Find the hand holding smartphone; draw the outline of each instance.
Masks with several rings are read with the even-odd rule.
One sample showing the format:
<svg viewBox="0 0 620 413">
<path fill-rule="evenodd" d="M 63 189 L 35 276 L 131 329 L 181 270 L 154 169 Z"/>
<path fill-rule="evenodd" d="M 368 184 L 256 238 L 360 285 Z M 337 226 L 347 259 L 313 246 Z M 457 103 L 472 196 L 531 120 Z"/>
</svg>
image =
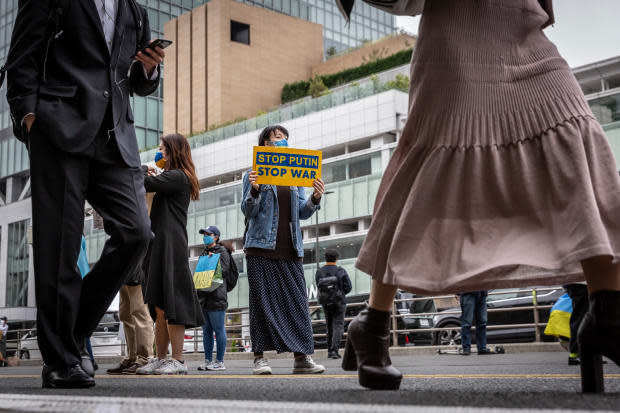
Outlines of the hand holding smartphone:
<svg viewBox="0 0 620 413">
<path fill-rule="evenodd" d="M 143 54 L 147 54 L 146 49 L 156 50 L 154 49 L 157 47 L 161 47 L 159 48 L 164 49 L 171 45 L 173 42 L 169 40 L 163 39 L 155 39 L 148 45 L 139 50 L 138 51 L 138 52 L 142 52 Z M 131 57 L 135 59 L 136 56 Z"/>
</svg>

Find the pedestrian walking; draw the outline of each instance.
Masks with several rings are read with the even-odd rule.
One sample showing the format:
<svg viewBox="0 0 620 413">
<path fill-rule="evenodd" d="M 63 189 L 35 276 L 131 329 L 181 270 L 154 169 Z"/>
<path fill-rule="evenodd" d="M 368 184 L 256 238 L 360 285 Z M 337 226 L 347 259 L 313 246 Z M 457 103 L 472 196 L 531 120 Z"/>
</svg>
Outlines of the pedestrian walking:
<svg viewBox="0 0 620 413">
<path fill-rule="evenodd" d="M 487 303 L 488 291 L 476 291 L 460 294 L 459 298 L 461 309 L 461 347 L 459 354 L 466 356 L 471 355 L 471 328 L 475 320 L 475 326 L 477 353 L 479 355 L 486 355 L 492 353 L 487 347 L 486 326 L 487 328 Z"/>
<path fill-rule="evenodd" d="M 159 149 L 165 162 L 164 171 L 159 175 L 153 167 L 144 167 L 144 184 L 147 191 L 155 193 L 151 211 L 151 227 L 155 237 L 149 247 L 150 258 L 146 275 L 146 284 L 145 299 L 155 323 L 156 356 L 147 364 L 137 369 L 136 374 L 187 374 L 187 367 L 183 358 L 184 333 L 186 328 L 192 328 L 204 325 L 204 319 L 193 283 L 188 261 L 189 252 L 187 230 L 187 216 L 190 200 L 198 200 L 200 188 L 187 139 L 178 133 L 162 137 Z M 172 347 L 172 358 L 167 360 L 167 354 L 169 343 Z"/>
<path fill-rule="evenodd" d="M 149 44 L 151 31 L 146 10 L 133 0 L 84 0 L 80 1 L 20 0 L 7 59 L 7 95 L 15 136 L 29 147 L 32 200 L 34 268 L 37 311 L 37 338 L 45 365 L 42 376 L 43 387 L 60 388 L 91 387 L 95 385 L 93 367 L 86 349 L 86 339 L 93 332 L 125 280 L 138 263 L 152 236 L 144 200 L 144 187 L 129 95 L 147 96 L 157 90 L 160 77 L 159 63 L 163 62 L 164 52 L 159 48 L 136 53 L 138 49 Z M 108 238 L 101 257 L 83 282 L 76 266 L 84 219 L 85 199 L 104 219 Z"/>
<path fill-rule="evenodd" d="M 247 229 L 244 242 L 248 271 L 250 326 L 250 334 L 255 357 L 253 374 L 271 374 L 271 369 L 264 355 L 264 351 L 293 352 L 295 356 L 293 373 L 321 373 L 325 371 L 324 367 L 315 363 L 311 356 L 314 352 L 314 343 L 302 259 L 304 253 L 300 225 L 300 219 L 309 219 L 318 208 L 324 191 L 324 182 L 319 179 L 314 181 L 314 191 L 310 198 L 306 197 L 304 188 L 256 184 L 257 171 L 249 171 L 243 177 L 243 196 L 241 209 L 247 220 Z M 270 145 L 277 147 L 288 147 L 288 132 L 283 126 L 268 126 L 260 133 L 258 146 Z"/>
<path fill-rule="evenodd" d="M 0 319 L 0 367 L 4 367 L 7 366 L 7 357 L 6 348 L 8 329 L 8 320 L 6 316 L 2 316 Z"/>
<path fill-rule="evenodd" d="M 325 254 L 326 264 L 316 272 L 315 279 L 318 291 L 318 301 L 322 305 L 326 320 L 327 332 L 328 358 L 337 359 L 341 358 L 339 351 L 340 345 L 344 331 L 344 322 L 346 310 L 346 296 L 352 289 L 351 281 L 345 269 L 337 265 L 339 254 L 337 250 L 327 250 Z"/>
<path fill-rule="evenodd" d="M 369 308 L 350 323 L 343 368 L 358 371 L 361 385 L 375 389 L 398 389 L 402 376 L 391 364 L 389 357 L 390 312 L 397 287 L 421 294 L 442 294 L 536 285 L 567 284 L 587 280 L 591 306 L 580 327 L 579 336 L 583 391 L 603 391 L 601 354 L 620 364 L 620 250 L 620 179 L 607 138 L 592 113 L 567 63 L 542 30 L 554 22 L 552 0 L 442 0 L 397 0 L 392 2 L 365 0 L 369 4 L 393 14 L 422 14 L 418 40 L 412 57 L 409 116 L 378 191 L 371 225 L 355 266 L 373 277 Z M 342 12 L 349 14 L 355 0 L 336 0 Z"/>
<path fill-rule="evenodd" d="M 238 278 L 238 271 L 231 254 L 233 250 L 220 242 L 221 232 L 216 226 L 210 226 L 199 231 L 203 236 L 203 240 L 205 247 L 203 254 L 211 256 L 218 255 L 220 268 L 223 278 L 223 283 L 213 290 L 208 292 L 198 291 L 198 296 L 206 323 L 202 326 L 205 361 L 197 370 L 221 371 L 226 369 L 224 362 L 224 357 L 227 345 L 226 324 L 226 311 L 228 307 L 227 294 L 235 288 Z M 216 340 L 216 359 L 213 363 L 214 333 Z"/>
</svg>

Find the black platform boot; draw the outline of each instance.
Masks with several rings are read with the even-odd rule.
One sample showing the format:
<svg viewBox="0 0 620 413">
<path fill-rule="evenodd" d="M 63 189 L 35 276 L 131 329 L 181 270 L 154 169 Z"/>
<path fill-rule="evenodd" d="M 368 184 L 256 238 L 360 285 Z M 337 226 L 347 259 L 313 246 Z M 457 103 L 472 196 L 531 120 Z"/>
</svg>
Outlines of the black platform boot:
<svg viewBox="0 0 620 413">
<path fill-rule="evenodd" d="M 402 379 L 402 374 L 392 366 L 389 355 L 390 335 L 390 313 L 370 308 L 361 312 L 349 325 L 346 346 L 342 364 L 342 368 L 347 371 L 358 371 L 360 385 L 367 388 L 377 390 L 398 390 Z"/>
<path fill-rule="evenodd" d="M 581 367 L 582 392 L 587 393 L 604 393 L 603 365 L 602 356 L 606 356 L 620 366 L 620 291 L 598 291 L 590 295 L 589 312 L 585 315 L 578 332 L 578 337 Z"/>
</svg>

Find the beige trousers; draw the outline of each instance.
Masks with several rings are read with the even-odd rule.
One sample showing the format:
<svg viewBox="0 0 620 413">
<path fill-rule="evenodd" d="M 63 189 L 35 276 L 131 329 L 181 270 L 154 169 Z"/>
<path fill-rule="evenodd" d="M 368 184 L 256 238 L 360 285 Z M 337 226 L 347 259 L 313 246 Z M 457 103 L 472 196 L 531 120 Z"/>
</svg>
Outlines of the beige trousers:
<svg viewBox="0 0 620 413">
<path fill-rule="evenodd" d="M 140 285 L 134 286 L 130 286 L 124 285 L 120 291 L 119 316 L 123 323 L 125 336 L 127 347 L 127 355 L 122 364 L 134 363 L 135 362 L 144 366 L 153 355 L 153 349 L 154 335 L 153 322 L 148 310 L 147 306 L 144 302 L 141 287 Z"/>
</svg>

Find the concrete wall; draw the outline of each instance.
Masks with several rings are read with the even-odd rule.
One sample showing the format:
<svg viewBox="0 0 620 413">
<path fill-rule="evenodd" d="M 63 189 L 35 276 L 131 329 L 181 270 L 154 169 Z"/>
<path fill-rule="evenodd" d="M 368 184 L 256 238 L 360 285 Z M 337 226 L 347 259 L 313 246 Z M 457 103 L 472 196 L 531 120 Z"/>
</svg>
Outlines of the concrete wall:
<svg viewBox="0 0 620 413">
<path fill-rule="evenodd" d="M 377 57 L 381 58 L 389 56 L 400 51 L 412 48 L 416 42 L 416 37 L 404 34 L 390 37 L 378 41 L 366 44 L 359 49 L 353 51 L 346 54 L 335 56 L 324 62 L 313 67 L 311 76 L 331 74 L 359 66 L 368 62 Z"/>
<path fill-rule="evenodd" d="M 229 0 L 213 0 L 167 23 L 164 29 L 165 37 L 176 41 L 167 54 L 164 90 L 164 133 L 178 132 L 184 134 L 196 133 L 206 130 L 209 126 L 233 120 L 240 117 L 253 117 L 260 111 L 279 106 L 283 84 L 309 78 L 313 67 L 322 61 L 323 51 L 323 30 L 321 25 Z M 250 25 L 250 45 L 231 41 L 231 20 Z"/>
</svg>

